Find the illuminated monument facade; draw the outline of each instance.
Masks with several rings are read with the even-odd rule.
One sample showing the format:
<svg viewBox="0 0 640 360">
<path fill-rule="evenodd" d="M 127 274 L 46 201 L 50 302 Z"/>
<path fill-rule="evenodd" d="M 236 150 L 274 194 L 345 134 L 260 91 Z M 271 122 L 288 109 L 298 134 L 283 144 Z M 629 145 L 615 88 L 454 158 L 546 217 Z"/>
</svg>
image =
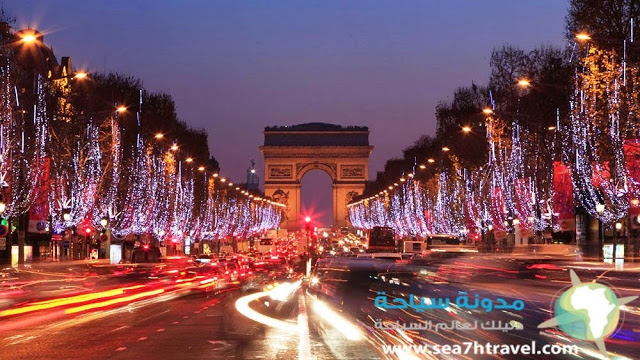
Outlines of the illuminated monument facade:
<svg viewBox="0 0 640 360">
<path fill-rule="evenodd" d="M 344 126 L 322 123 L 308 123 L 290 126 L 265 127 L 264 132 L 264 145 L 259 148 L 264 156 L 265 172 L 265 195 L 287 206 L 286 217 L 283 227 L 289 229 L 299 229 L 302 225 L 300 199 L 301 180 L 308 171 L 316 169 L 326 172 L 332 178 L 333 208 L 333 227 L 349 226 L 347 207 L 349 201 L 363 192 L 368 178 L 369 156 L 373 148 L 369 143 L 369 131 L 367 127 Z"/>
</svg>

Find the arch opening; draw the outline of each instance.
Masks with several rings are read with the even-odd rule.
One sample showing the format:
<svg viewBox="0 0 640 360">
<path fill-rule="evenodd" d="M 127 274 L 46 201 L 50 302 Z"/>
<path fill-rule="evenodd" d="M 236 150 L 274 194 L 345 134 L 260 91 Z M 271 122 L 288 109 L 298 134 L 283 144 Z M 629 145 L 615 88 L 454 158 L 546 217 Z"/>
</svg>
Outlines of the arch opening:
<svg viewBox="0 0 640 360">
<path fill-rule="evenodd" d="M 301 218 L 308 216 L 312 219 L 312 225 L 318 227 L 331 227 L 333 224 L 334 213 L 333 192 L 333 181 L 330 174 L 326 171 L 318 168 L 307 171 L 301 175 Z"/>
</svg>

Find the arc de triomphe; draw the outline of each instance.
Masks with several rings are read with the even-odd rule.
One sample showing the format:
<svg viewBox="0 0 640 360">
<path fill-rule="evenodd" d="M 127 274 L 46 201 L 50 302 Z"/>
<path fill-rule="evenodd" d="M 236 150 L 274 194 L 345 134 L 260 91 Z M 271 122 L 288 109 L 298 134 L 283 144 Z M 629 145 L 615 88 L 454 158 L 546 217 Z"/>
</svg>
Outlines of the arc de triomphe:
<svg viewBox="0 0 640 360">
<path fill-rule="evenodd" d="M 354 197 L 362 193 L 368 180 L 368 170 L 369 156 L 373 148 L 368 141 L 369 131 L 367 127 L 351 126 L 347 127 L 322 123 L 308 123 L 290 126 L 265 127 L 264 132 L 264 145 L 259 148 L 264 156 L 265 176 L 265 195 L 287 205 L 286 220 L 282 227 L 289 229 L 296 229 L 302 226 L 300 199 L 301 180 L 308 171 L 318 169 L 327 173 L 332 178 L 333 200 L 333 226 L 349 226 L 346 204 Z"/>
</svg>

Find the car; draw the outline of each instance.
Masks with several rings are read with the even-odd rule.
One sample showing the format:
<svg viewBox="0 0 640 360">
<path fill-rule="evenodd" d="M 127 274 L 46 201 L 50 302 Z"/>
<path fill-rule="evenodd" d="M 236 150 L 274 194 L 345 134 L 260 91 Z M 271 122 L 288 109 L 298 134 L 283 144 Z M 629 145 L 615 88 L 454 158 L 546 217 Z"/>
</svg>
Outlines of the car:
<svg viewBox="0 0 640 360">
<path fill-rule="evenodd" d="M 143 245 L 134 249 L 131 256 L 131 261 L 134 263 L 155 263 L 160 262 L 162 255 L 159 248 L 151 246 L 147 244 L 143 244 Z"/>
</svg>

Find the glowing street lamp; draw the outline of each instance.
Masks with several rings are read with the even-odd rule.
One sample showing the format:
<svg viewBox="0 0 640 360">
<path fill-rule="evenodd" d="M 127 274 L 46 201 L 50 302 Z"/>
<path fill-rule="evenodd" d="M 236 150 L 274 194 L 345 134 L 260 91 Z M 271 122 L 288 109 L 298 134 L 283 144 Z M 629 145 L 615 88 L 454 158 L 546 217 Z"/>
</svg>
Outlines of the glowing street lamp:
<svg viewBox="0 0 640 360">
<path fill-rule="evenodd" d="M 4 201 L 0 201 L 0 214 L 4 213 L 6 210 L 6 203 Z"/>
<path fill-rule="evenodd" d="M 442 147 L 442 151 L 445 152 L 451 151 L 450 150 L 450 148 L 445 146 L 446 147 Z"/>
<path fill-rule="evenodd" d="M 190 157 L 185 160 L 188 164 L 189 163 L 193 162 L 193 158 Z"/>
<path fill-rule="evenodd" d="M 493 114 L 493 110 L 490 108 L 484 108 L 482 111 L 484 114 L 489 115 Z"/>
<path fill-rule="evenodd" d="M 464 126 L 463 125 L 462 130 L 464 133 L 468 133 L 472 131 L 470 130 L 472 130 L 470 126 Z"/>
<path fill-rule="evenodd" d="M 74 78 L 79 80 L 86 79 L 88 77 L 88 73 L 84 72 L 76 72 Z"/>
<path fill-rule="evenodd" d="M 105 216 L 101 218 L 100 223 L 102 227 L 106 228 L 108 224 L 109 221 L 107 217 Z"/>
<path fill-rule="evenodd" d="M 591 40 L 591 37 L 586 33 L 577 33 L 575 37 L 576 39 L 582 41 L 586 41 Z"/>
<path fill-rule="evenodd" d="M 529 80 L 525 79 L 520 79 L 517 84 L 521 87 L 527 87 L 531 86 L 531 84 Z"/>
<path fill-rule="evenodd" d="M 306 216 L 304 220 L 305 220 L 306 223 L 310 223 L 311 222 L 311 218 L 308 216 Z"/>
<path fill-rule="evenodd" d="M 37 39 L 37 38 L 34 33 L 29 33 L 21 36 L 21 41 L 24 43 L 28 44 L 35 43 Z"/>
<path fill-rule="evenodd" d="M 435 161 L 435 159 L 431 158 L 430 157 L 427 161 L 430 163 L 434 163 Z"/>
<path fill-rule="evenodd" d="M 162 139 L 164 136 L 165 135 L 161 133 L 157 133 L 155 136 L 156 139 Z"/>
<path fill-rule="evenodd" d="M 70 220 L 71 218 L 71 213 L 70 209 L 64 209 L 62 213 L 62 217 L 65 222 Z"/>
<path fill-rule="evenodd" d="M 127 111 L 127 108 L 124 106 L 119 106 L 116 108 L 116 112 L 118 113 L 122 113 Z"/>
</svg>

